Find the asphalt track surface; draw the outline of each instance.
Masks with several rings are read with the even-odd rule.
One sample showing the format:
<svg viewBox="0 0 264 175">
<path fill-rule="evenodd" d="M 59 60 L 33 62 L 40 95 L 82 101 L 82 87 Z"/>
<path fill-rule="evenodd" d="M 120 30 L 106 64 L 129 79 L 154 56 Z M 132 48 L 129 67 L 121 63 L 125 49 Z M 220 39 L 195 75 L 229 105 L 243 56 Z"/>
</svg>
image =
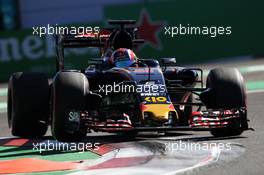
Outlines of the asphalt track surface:
<svg viewBox="0 0 264 175">
<path fill-rule="evenodd" d="M 232 149 L 226 152 L 224 151 L 216 157 L 214 157 L 214 160 L 208 163 L 200 164 L 202 166 L 192 166 L 197 165 L 196 158 L 199 163 L 200 158 L 197 152 L 193 153 L 186 157 L 186 152 L 185 157 L 178 151 L 174 156 L 175 152 L 166 152 L 167 156 L 172 156 L 177 157 L 177 160 L 174 159 L 158 160 L 153 159 L 147 166 L 152 166 L 157 168 L 157 172 L 152 174 L 159 174 L 157 173 L 166 174 L 200 174 L 209 175 L 213 174 L 217 175 L 226 174 L 241 174 L 249 175 L 254 174 L 259 175 L 264 173 L 264 150 L 263 152 L 264 139 L 264 91 L 260 90 L 261 91 L 252 91 L 247 95 L 248 107 L 248 117 L 250 120 L 249 125 L 256 130 L 254 131 L 245 131 L 240 137 L 218 138 L 214 138 L 207 132 L 187 131 L 189 132 L 177 132 L 169 134 L 165 136 L 151 133 L 143 134 L 139 135 L 135 140 L 127 140 L 119 136 L 103 136 L 95 134 L 93 139 L 100 143 L 111 144 L 127 144 L 134 147 L 133 152 L 136 154 L 137 147 L 144 148 L 145 152 L 148 156 L 149 151 L 157 153 L 159 148 L 158 144 L 162 144 L 166 143 L 175 142 L 179 143 L 180 140 L 187 142 L 206 143 L 219 143 L 230 144 Z M 239 62 L 231 63 L 233 62 L 225 63 L 215 63 L 200 66 L 206 69 L 209 69 L 213 67 L 226 66 L 232 66 L 236 67 L 256 65 L 264 65 L 264 59 L 259 60 Z M 141 169 L 141 173 L 147 169 L 142 169 L 142 165 L 131 169 L 110 169 L 106 172 L 102 171 L 92 171 L 88 174 L 138 174 Z M 11 136 L 7 126 L 6 113 L 0 113 L 0 137 L 6 137 Z M 254 71 L 250 73 L 244 74 L 245 81 L 264 81 L 264 71 Z M 183 162 L 187 162 L 189 163 L 188 166 L 182 165 L 182 167 L 177 166 Z M 6 101 L 5 97 L 0 97 L 0 101 Z M 176 171 L 179 167 L 187 171 Z M 165 169 L 172 169 L 166 173 Z M 150 174 L 147 170 L 144 174 Z M 7 85 L 0 85 L 0 88 L 5 86 Z M 175 169 L 171 168 L 175 165 Z M 132 151 L 128 149 L 127 152 Z M 191 159 L 191 162 L 188 162 Z"/>
</svg>

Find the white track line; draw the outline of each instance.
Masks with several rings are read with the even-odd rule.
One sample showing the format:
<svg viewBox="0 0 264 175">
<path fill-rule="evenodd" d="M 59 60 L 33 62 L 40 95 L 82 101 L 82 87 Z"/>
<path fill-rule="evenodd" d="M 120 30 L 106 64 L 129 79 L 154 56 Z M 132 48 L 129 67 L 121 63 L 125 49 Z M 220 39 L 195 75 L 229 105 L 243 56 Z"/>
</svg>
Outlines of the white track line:
<svg viewBox="0 0 264 175">
<path fill-rule="evenodd" d="M 264 90 L 262 89 L 258 89 L 260 90 L 251 90 L 247 91 L 247 94 L 260 93 L 264 93 Z"/>
</svg>

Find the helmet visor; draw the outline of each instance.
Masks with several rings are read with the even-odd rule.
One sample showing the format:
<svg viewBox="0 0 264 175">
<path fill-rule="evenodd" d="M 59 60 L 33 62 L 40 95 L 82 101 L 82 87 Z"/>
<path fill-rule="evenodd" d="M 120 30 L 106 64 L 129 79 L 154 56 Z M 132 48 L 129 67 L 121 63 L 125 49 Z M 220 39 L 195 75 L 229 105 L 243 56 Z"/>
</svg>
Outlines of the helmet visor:
<svg viewBox="0 0 264 175">
<path fill-rule="evenodd" d="M 122 67 L 127 67 L 131 66 L 134 62 L 135 61 L 128 59 L 124 59 L 126 60 L 120 60 L 116 62 L 115 61 L 115 66 L 117 67 L 124 68 Z"/>
</svg>

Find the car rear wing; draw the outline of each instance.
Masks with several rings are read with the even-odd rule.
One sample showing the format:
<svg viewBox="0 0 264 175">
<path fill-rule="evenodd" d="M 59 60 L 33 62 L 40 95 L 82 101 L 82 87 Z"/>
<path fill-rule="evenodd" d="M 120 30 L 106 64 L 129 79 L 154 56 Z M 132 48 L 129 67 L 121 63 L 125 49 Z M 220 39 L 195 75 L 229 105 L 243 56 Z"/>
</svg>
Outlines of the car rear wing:
<svg viewBox="0 0 264 175">
<path fill-rule="evenodd" d="M 105 38 L 99 38 L 93 35 L 88 35 L 90 36 L 85 35 L 81 36 L 82 35 L 59 35 L 56 37 L 60 37 L 56 40 L 61 43 L 57 43 L 60 44 L 64 47 L 67 48 L 90 47 L 104 47 L 106 40 Z"/>
<path fill-rule="evenodd" d="M 60 34 L 55 36 L 56 42 L 56 50 L 57 54 L 56 69 L 57 71 L 65 69 L 64 68 L 64 48 L 70 48 L 91 47 L 95 47 L 100 48 L 101 55 L 99 56 L 103 55 L 106 50 L 106 49 L 111 48 L 120 47 L 120 44 L 119 45 L 115 45 L 113 41 L 115 39 L 119 40 L 114 42 L 119 44 L 121 39 L 129 39 L 129 47 L 126 48 L 132 48 L 140 44 L 144 43 L 144 39 L 138 39 L 137 37 L 137 33 L 138 29 L 134 26 L 132 25 L 136 24 L 136 20 L 108 20 L 108 24 L 113 26 L 115 27 L 109 28 L 100 29 L 100 31 L 95 33 L 90 33 L 79 35 L 68 35 Z M 122 36 L 125 34 L 124 33 L 131 36 L 131 37 L 126 36 Z M 116 27 L 118 24 L 120 27 Z M 117 35 L 120 37 L 117 39 Z M 128 37 L 129 38 L 124 38 L 124 37 Z M 125 44 L 126 40 L 124 40 Z"/>
<path fill-rule="evenodd" d="M 57 35 L 55 36 L 56 44 L 56 51 L 57 55 L 56 66 L 56 71 L 63 70 L 64 68 L 64 49 L 67 48 L 75 48 L 94 47 L 101 48 L 105 46 L 106 38 L 100 38 L 93 34 L 89 35 L 82 36 L 78 35 Z"/>
<path fill-rule="evenodd" d="M 56 71 L 63 70 L 64 68 L 64 49 L 67 48 L 79 48 L 90 47 L 103 48 L 107 47 L 107 41 L 109 37 L 109 36 L 106 35 L 100 36 L 100 34 L 91 34 L 87 35 L 57 35 L 55 36 L 56 44 L 56 51 L 57 55 L 56 66 Z M 135 39 L 132 41 L 134 47 L 140 44 L 144 43 L 144 40 L 142 39 Z"/>
</svg>

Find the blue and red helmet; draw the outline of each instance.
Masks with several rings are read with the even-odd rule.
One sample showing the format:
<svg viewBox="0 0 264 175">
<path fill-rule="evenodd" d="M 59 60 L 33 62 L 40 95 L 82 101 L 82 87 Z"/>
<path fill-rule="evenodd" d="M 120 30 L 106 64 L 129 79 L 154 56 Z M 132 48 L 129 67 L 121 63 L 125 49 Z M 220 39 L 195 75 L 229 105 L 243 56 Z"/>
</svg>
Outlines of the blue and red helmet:
<svg viewBox="0 0 264 175">
<path fill-rule="evenodd" d="M 135 63 L 137 60 L 137 58 L 135 54 L 132 50 L 124 48 L 120 48 L 116 50 L 112 53 L 110 60 L 111 63 L 117 67 L 128 67 Z"/>
</svg>

